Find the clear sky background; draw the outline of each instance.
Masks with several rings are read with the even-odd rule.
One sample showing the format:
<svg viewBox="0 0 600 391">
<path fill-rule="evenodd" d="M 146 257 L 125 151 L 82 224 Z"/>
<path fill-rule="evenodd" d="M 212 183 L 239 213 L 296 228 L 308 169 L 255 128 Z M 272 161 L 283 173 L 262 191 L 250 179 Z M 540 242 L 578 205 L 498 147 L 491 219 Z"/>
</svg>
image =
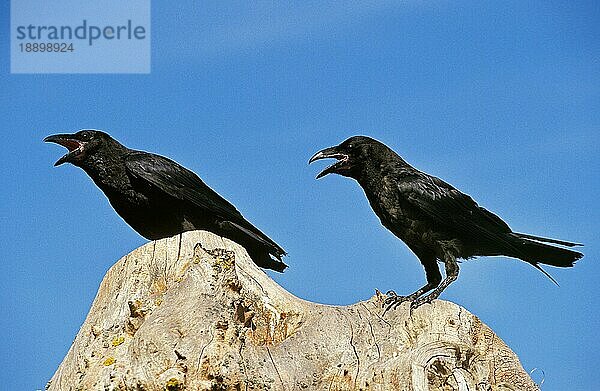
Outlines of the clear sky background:
<svg viewBox="0 0 600 391">
<path fill-rule="evenodd" d="M 41 142 L 45 135 L 88 128 L 103 129 L 128 146 L 168 156 L 190 168 L 289 252 L 287 272 L 271 276 L 293 294 L 311 301 L 343 305 L 370 298 L 376 289 L 409 293 L 422 285 L 425 276 L 418 261 L 400 241 L 380 225 L 355 181 L 335 176 L 313 180 L 325 163 L 306 166 L 313 152 L 360 133 L 382 140 L 418 168 L 445 179 L 506 220 L 516 231 L 583 242 L 585 257 L 571 270 L 546 269 L 562 284 L 558 288 L 528 264 L 505 258 L 484 258 L 462 263 L 460 278 L 442 295 L 482 318 L 516 353 L 537 382 L 545 375 L 544 391 L 591 390 L 599 387 L 595 365 L 600 360 L 598 286 L 600 278 L 599 248 L 600 148 L 600 4 L 596 1 L 514 1 L 422 1 L 294 2 L 270 3 L 206 1 L 153 2 L 152 16 L 152 72 L 148 75 L 9 75 L 9 1 L 0 3 L 0 114 L 2 131 L 1 180 L 0 343 L 1 387 L 7 390 L 41 390 L 62 360 L 85 317 L 106 270 L 122 256 L 146 242 L 117 216 L 103 195 L 80 169 L 67 165 L 55 169 L 52 165 L 65 150 Z"/>
</svg>

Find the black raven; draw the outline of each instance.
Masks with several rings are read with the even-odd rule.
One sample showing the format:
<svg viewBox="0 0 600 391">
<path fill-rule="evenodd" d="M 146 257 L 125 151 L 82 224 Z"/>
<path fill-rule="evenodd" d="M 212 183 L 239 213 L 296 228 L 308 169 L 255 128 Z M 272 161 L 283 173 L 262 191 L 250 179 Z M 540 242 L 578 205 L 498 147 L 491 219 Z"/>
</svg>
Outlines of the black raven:
<svg viewBox="0 0 600 391">
<path fill-rule="evenodd" d="M 74 134 L 59 134 L 46 137 L 43 141 L 57 143 L 67 148 L 70 151 L 56 162 L 55 166 L 68 162 L 83 169 L 104 193 L 115 210 L 134 230 L 147 239 L 154 240 L 171 236 L 190 230 L 207 230 L 232 240 L 244 246 L 255 263 L 260 266 L 282 272 L 287 266 L 280 260 L 286 253 L 281 247 L 246 220 L 234 206 L 210 188 L 194 173 L 166 157 L 127 148 L 105 133 L 97 130 L 82 130 Z"/>
<path fill-rule="evenodd" d="M 473 199 L 442 180 L 420 171 L 410 165 L 383 143 L 365 136 L 354 136 L 336 146 L 318 151 L 308 162 L 333 157 L 338 161 L 320 172 L 317 179 L 330 173 L 334 173 L 355 179 L 363 189 L 371 206 L 383 225 L 404 242 L 419 259 L 425 269 L 427 284 L 408 296 L 400 296 L 390 290 L 385 301 L 386 309 L 395 308 L 403 302 L 410 301 L 412 309 L 436 299 L 449 284 L 456 280 L 459 270 L 457 259 L 467 259 L 477 256 L 507 256 L 517 258 L 529 263 L 540 270 L 556 283 L 538 264 L 544 264 L 561 267 L 570 267 L 584 254 L 542 243 L 551 243 L 566 246 L 576 246 L 580 244 L 513 232 L 509 226 L 499 217 L 478 205 Z M 437 264 L 438 260 L 444 263 L 446 276 L 443 280 Z"/>
</svg>

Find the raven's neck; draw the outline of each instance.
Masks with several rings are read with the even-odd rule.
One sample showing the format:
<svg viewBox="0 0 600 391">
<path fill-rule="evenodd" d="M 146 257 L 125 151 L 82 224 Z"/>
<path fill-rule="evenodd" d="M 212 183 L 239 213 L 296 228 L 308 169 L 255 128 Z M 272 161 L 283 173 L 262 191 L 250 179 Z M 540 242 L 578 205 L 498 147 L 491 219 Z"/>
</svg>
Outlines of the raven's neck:
<svg viewBox="0 0 600 391">
<path fill-rule="evenodd" d="M 390 176 L 397 180 L 404 176 L 409 176 L 418 171 L 398 155 L 394 153 L 375 160 L 371 160 L 361 168 L 361 170 L 355 178 L 364 190 L 369 190 L 376 191 L 382 187 L 384 178 Z"/>
<path fill-rule="evenodd" d="M 126 170 L 125 160 L 127 155 L 130 150 L 122 145 L 118 144 L 112 146 L 89 157 L 81 167 L 91 178 L 98 187 L 110 198 L 110 194 L 114 192 L 122 192 L 130 189 L 130 180 Z"/>
</svg>

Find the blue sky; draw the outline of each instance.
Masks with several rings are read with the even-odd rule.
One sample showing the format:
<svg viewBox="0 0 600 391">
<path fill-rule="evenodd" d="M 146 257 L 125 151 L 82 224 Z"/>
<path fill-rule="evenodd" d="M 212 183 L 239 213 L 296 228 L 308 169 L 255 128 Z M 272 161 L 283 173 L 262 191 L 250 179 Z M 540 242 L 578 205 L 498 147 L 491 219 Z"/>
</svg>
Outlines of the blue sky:
<svg viewBox="0 0 600 391">
<path fill-rule="evenodd" d="M 167 155 L 199 174 L 212 187 L 237 206 L 246 217 L 289 251 L 289 270 L 272 278 L 299 297 L 321 303 L 348 304 L 371 297 L 375 288 L 410 293 L 423 284 L 422 266 L 403 244 L 380 225 L 355 181 L 334 176 L 313 180 L 322 165 L 307 166 L 307 160 L 316 150 L 335 144 L 354 134 L 367 134 L 386 143 L 416 167 L 445 179 L 503 218 L 517 231 L 586 243 L 584 258 L 571 270 L 547 269 L 562 285 L 557 288 L 539 272 L 522 262 L 505 258 L 483 258 L 462 263 L 460 277 L 441 297 L 460 304 L 484 320 L 519 356 L 526 370 L 534 370 L 537 382 L 545 374 L 544 390 L 594 390 L 598 384 L 592 365 L 600 359 L 597 331 L 600 327 L 597 286 L 600 275 L 598 260 L 600 173 L 600 4 L 592 1 L 483 1 L 328 2 L 181 2 L 152 4 L 152 72 L 147 75 L 10 75 L 9 70 L 9 3 L 0 3 L 0 109 L 4 138 L 0 169 L 1 193 L 0 327 L 5 339 L 0 346 L 3 389 L 40 390 L 63 358 L 86 315 L 104 273 L 117 259 L 146 242 L 115 214 L 105 198 L 82 171 L 72 166 L 51 166 L 64 151 L 41 141 L 46 134 L 89 128 L 103 129 L 128 146 Z"/>
</svg>

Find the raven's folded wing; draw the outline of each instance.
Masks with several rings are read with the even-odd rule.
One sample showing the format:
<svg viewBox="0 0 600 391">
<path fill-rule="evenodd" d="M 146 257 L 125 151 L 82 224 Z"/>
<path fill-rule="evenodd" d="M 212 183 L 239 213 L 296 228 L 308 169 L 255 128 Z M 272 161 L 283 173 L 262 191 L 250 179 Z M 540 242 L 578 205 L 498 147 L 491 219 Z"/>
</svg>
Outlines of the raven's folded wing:
<svg viewBox="0 0 600 391">
<path fill-rule="evenodd" d="M 203 182 L 196 174 L 170 159 L 159 155 L 138 151 L 133 151 L 128 154 L 125 162 L 128 173 L 134 178 L 145 181 L 166 194 L 180 200 L 189 202 L 207 214 L 213 214 L 221 224 L 229 222 L 234 226 L 242 228 L 244 233 L 253 237 L 257 240 L 273 247 L 277 253 L 284 255 L 285 251 L 267 236 L 247 221 L 235 207 Z"/>
<path fill-rule="evenodd" d="M 187 201 L 202 209 L 215 214 L 226 220 L 243 218 L 240 212 L 230 203 L 209 187 L 194 173 L 168 158 L 153 154 L 137 151 L 128 154 L 125 162 L 128 174 L 139 180 L 144 180 L 174 198 Z"/>
<path fill-rule="evenodd" d="M 530 263 L 544 274 L 553 282 L 558 285 L 557 281 L 538 265 L 542 263 L 563 267 L 572 266 L 575 261 L 582 257 L 581 253 L 533 242 L 527 239 L 533 239 L 570 246 L 578 244 L 523 234 L 513 233 L 509 226 L 496 215 L 481 207 L 470 197 L 438 178 L 424 174 L 417 180 L 404 182 L 399 185 L 399 189 L 408 200 L 424 214 L 430 218 L 433 224 L 440 226 L 466 243 L 470 241 L 477 244 L 480 249 L 485 249 L 496 255 L 507 255 L 519 258 Z"/>
<path fill-rule="evenodd" d="M 501 249 L 509 250 L 510 253 L 520 250 L 513 245 L 508 235 L 512 232 L 511 228 L 499 217 L 478 205 L 471 197 L 461 192 L 449 184 L 438 178 L 422 173 L 412 179 L 398 182 L 398 187 L 404 199 L 408 200 L 418 211 L 428 217 L 433 224 L 451 233 L 456 237 L 464 241 L 482 242 L 492 244 Z"/>
</svg>

